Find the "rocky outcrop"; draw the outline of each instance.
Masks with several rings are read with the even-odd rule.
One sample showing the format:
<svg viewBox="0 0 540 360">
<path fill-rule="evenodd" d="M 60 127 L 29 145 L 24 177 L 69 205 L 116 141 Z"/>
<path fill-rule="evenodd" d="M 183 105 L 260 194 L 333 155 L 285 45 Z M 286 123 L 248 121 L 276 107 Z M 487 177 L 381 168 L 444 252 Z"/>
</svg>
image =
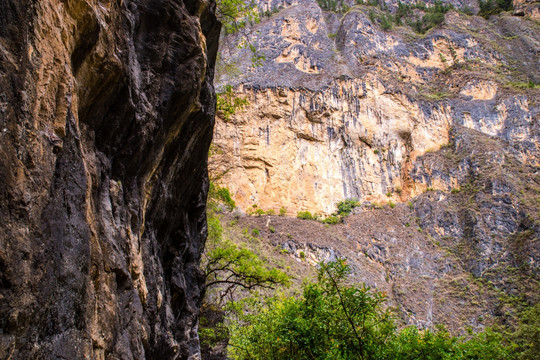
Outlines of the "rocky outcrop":
<svg viewBox="0 0 540 360">
<path fill-rule="evenodd" d="M 514 0 L 513 3 L 514 11 L 514 15 L 521 16 L 528 16 L 533 19 L 540 20 L 540 1 L 536 0 Z"/>
<path fill-rule="evenodd" d="M 247 51 L 227 46 L 224 51 L 224 61 L 237 65 L 238 71 L 220 72 L 219 83 L 236 85 L 238 96 L 246 98 L 250 104 L 228 120 L 218 118 L 214 134 L 216 172 L 221 182 L 230 188 L 238 205 L 246 210 L 255 205 L 267 210 L 285 207 L 289 213 L 306 210 L 325 213 L 333 212 L 337 202 L 347 198 L 356 198 L 375 202 L 406 201 L 430 188 L 447 190 L 458 185 L 457 179 L 451 184 L 409 174 L 418 156 L 437 150 L 449 142 L 451 128 L 460 126 L 514 143 L 521 149 L 524 160 L 538 165 L 538 117 L 540 112 L 538 88 L 526 90 L 540 80 L 538 54 L 540 42 L 535 21 L 506 15 L 487 20 L 455 11 L 448 12 L 442 25 L 420 36 L 406 25 L 383 31 L 380 18 L 388 14 L 373 6 L 356 6 L 343 15 L 321 10 L 317 2 L 307 0 L 282 5 L 284 9 L 254 27 L 250 39 L 266 57 L 262 66 L 252 68 Z M 224 40 L 225 45 L 236 44 L 237 39 L 232 35 Z"/>
<path fill-rule="evenodd" d="M 330 214 L 338 201 L 356 197 L 361 205 L 336 225 L 279 216 L 241 216 L 233 222 L 240 228 L 258 229 L 263 239 L 277 249 L 272 256 L 300 264 L 290 272 L 300 279 L 308 274 L 314 264 L 343 255 L 353 270 L 353 278 L 386 293 L 405 323 L 429 328 L 443 322 L 454 333 L 469 325 L 477 330 L 494 323 L 509 323 L 522 306 L 538 303 L 540 216 L 540 89 L 538 24 L 529 18 L 502 14 L 486 19 L 456 11 L 446 12 L 444 22 L 421 35 L 404 25 L 382 30 L 383 18 L 391 14 L 375 6 L 356 6 L 344 13 L 323 11 L 315 1 L 303 0 L 275 3 L 280 10 L 254 27 L 250 40 L 267 56 L 261 67 L 251 67 L 246 51 L 227 46 L 224 58 L 237 65 L 239 72 L 221 72 L 219 82 L 236 86 L 237 94 L 250 103 L 228 119 L 217 117 L 211 161 L 216 180 L 230 188 L 238 205 L 245 210 L 286 208 L 290 215 L 304 210 Z M 237 39 L 229 35 L 223 44 L 234 44 Z M 387 2 L 390 9 L 396 2 Z"/>
<path fill-rule="evenodd" d="M 212 134 L 214 111 L 213 70 L 220 28 L 214 15 L 214 1 L 62 0 L 41 1 L 9 0 L 0 2 L 0 232 L 0 357 L 14 359 L 93 359 L 196 358 L 198 353 L 197 316 L 204 285 L 198 263 L 206 235 L 205 202 L 207 189 L 206 158 Z"/>
</svg>

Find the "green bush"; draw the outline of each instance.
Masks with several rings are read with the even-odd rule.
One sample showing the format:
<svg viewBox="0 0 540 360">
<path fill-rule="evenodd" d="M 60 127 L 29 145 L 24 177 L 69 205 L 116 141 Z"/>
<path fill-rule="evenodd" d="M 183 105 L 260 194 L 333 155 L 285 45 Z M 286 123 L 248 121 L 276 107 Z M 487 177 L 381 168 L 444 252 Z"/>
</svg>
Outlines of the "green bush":
<svg viewBox="0 0 540 360">
<path fill-rule="evenodd" d="M 287 212 L 286 208 L 285 207 L 281 207 L 279 211 L 279 216 L 285 216 Z"/>
<path fill-rule="evenodd" d="M 342 222 L 342 218 L 338 216 L 329 216 L 322 220 L 322 223 L 327 224 L 334 225 Z"/>
<path fill-rule="evenodd" d="M 306 220 L 313 220 L 315 219 L 313 215 L 308 211 L 297 212 L 297 218 L 303 219 Z"/>
<path fill-rule="evenodd" d="M 216 108 L 216 112 L 222 117 L 225 122 L 230 121 L 232 116 L 237 112 L 249 104 L 248 100 L 244 98 L 237 97 L 235 94 L 231 85 L 226 85 L 223 91 L 216 93 L 216 99 L 217 103 Z"/>
<path fill-rule="evenodd" d="M 479 0 L 479 7 L 480 9 L 478 15 L 483 17 L 487 19 L 492 15 L 498 14 L 504 11 L 508 11 L 513 9 L 513 0 Z"/>
<path fill-rule="evenodd" d="M 236 206 L 235 201 L 233 200 L 229 190 L 227 187 L 220 187 L 210 181 L 208 196 L 208 202 L 210 207 L 216 206 L 216 203 L 221 203 L 225 205 L 228 209 L 232 211 Z"/>
<path fill-rule="evenodd" d="M 358 200 L 356 199 L 349 199 L 342 201 L 337 204 L 337 213 L 342 216 L 346 216 L 350 214 L 354 208 L 359 206 L 360 204 Z"/>
</svg>

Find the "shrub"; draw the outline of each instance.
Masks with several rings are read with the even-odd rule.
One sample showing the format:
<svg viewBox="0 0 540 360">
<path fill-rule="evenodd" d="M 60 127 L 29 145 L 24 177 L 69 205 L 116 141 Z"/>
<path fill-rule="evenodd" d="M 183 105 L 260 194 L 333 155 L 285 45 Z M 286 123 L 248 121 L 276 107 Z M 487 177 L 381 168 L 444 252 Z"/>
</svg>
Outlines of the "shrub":
<svg viewBox="0 0 540 360">
<path fill-rule="evenodd" d="M 487 19 L 492 15 L 498 14 L 504 11 L 508 11 L 513 9 L 513 0 L 479 0 L 479 6 L 480 10 L 478 15 L 483 17 Z"/>
<path fill-rule="evenodd" d="M 282 207 L 281 207 L 279 211 L 279 216 L 285 216 L 287 212 L 286 208 Z"/>
<path fill-rule="evenodd" d="M 228 209 L 232 211 L 236 206 L 235 201 L 233 200 L 229 190 L 227 187 L 220 187 L 212 182 L 210 182 L 208 197 L 208 202 L 211 207 L 216 205 L 217 201 L 223 203 Z"/>
<path fill-rule="evenodd" d="M 392 27 L 393 19 L 391 15 L 387 15 L 383 14 L 380 18 L 381 24 L 381 28 L 384 30 L 390 30 Z"/>
<path fill-rule="evenodd" d="M 360 204 L 357 199 L 350 199 L 339 202 L 337 205 L 337 210 L 338 214 L 342 216 L 346 216 L 350 214 L 352 211 L 352 209 L 360 205 Z"/>
<path fill-rule="evenodd" d="M 306 220 L 314 220 L 314 216 L 308 211 L 297 212 L 297 218 L 303 219 Z"/>
<path fill-rule="evenodd" d="M 337 216 L 328 216 L 323 220 L 322 221 L 324 224 L 328 224 L 333 225 L 343 222 L 342 221 L 341 217 Z"/>
<path fill-rule="evenodd" d="M 257 237 L 260 235 L 260 231 L 257 229 L 253 229 L 252 232 L 252 236 Z"/>
</svg>

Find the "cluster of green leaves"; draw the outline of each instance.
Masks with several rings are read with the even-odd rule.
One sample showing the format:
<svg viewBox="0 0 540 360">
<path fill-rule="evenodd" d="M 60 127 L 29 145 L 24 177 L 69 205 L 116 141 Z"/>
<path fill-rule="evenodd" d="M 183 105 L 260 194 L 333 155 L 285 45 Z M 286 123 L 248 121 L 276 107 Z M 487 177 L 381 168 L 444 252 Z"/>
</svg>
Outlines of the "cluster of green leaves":
<svg viewBox="0 0 540 360">
<path fill-rule="evenodd" d="M 513 9 L 513 0 L 479 0 L 479 6 L 480 10 L 478 14 L 479 15 L 487 19 L 492 15 L 498 14 L 504 11 L 508 11 Z"/>
<path fill-rule="evenodd" d="M 289 280 L 287 275 L 280 270 L 273 268 L 267 268 L 266 263 L 262 260 L 254 253 L 246 248 L 242 248 L 228 241 L 224 241 L 214 248 L 205 253 L 204 269 L 206 277 L 206 284 L 207 288 L 219 285 L 224 286 L 220 292 L 220 296 L 223 300 L 236 289 L 239 288 L 250 290 L 257 288 L 272 288 L 277 285 L 282 285 L 287 284 Z M 254 236 L 257 236 L 259 230 L 254 231 Z"/>
<path fill-rule="evenodd" d="M 337 205 L 337 211 L 331 215 L 324 218 L 317 214 L 313 214 L 308 211 L 302 211 L 297 213 L 297 218 L 308 220 L 315 220 L 325 224 L 332 225 L 338 224 L 343 222 L 343 218 L 349 215 L 352 211 L 352 209 L 360 205 L 359 201 L 356 199 L 349 199 L 341 201 Z"/>
<path fill-rule="evenodd" d="M 466 338 L 452 336 L 442 327 L 434 331 L 426 330 L 420 331 L 415 327 L 408 327 L 398 332 L 391 310 L 385 306 L 386 296 L 363 285 L 347 285 L 346 279 L 350 269 L 343 260 L 321 265 L 317 283 L 306 283 L 303 288 L 303 295 L 298 298 L 290 297 L 269 299 L 264 303 L 252 304 L 251 311 L 244 311 L 231 328 L 229 355 L 234 359 L 332 359 L 339 360 L 360 359 L 364 360 L 425 359 L 510 359 L 512 347 L 504 345 L 501 334 L 488 330 L 479 334 L 471 334 Z M 529 332 L 531 337 L 537 334 Z"/>
<path fill-rule="evenodd" d="M 249 23 L 257 23 L 260 21 L 258 13 L 255 9 L 257 5 L 253 2 L 249 2 L 242 0 L 217 0 L 216 14 L 221 23 L 226 34 L 233 34 L 244 28 Z"/>
<path fill-rule="evenodd" d="M 327 217 L 322 220 L 322 223 L 326 224 L 333 225 L 340 223 L 343 221 L 341 217 L 339 216 L 332 215 Z"/>
<path fill-rule="evenodd" d="M 350 7 L 342 0 L 317 0 L 318 3 L 320 7 L 324 10 L 337 12 L 341 13 L 345 13 L 349 11 Z"/>
<path fill-rule="evenodd" d="M 233 89 L 232 85 L 226 85 L 223 90 L 223 91 L 216 93 L 217 98 L 216 111 L 223 119 L 225 121 L 230 121 L 232 116 L 237 112 L 249 104 L 248 100 L 244 98 L 236 96 Z"/>
<path fill-rule="evenodd" d="M 359 203 L 358 199 L 353 198 L 351 199 L 347 199 L 340 202 L 336 205 L 337 207 L 337 213 L 336 215 L 342 216 L 346 216 L 350 214 L 354 208 L 360 206 L 360 201 Z"/>
<path fill-rule="evenodd" d="M 242 289 L 248 292 L 261 288 L 271 288 L 282 285 L 288 285 L 290 281 L 288 276 L 282 271 L 271 267 L 256 254 L 245 247 L 238 246 L 231 241 L 225 238 L 223 226 L 220 217 L 210 206 L 207 216 L 208 233 L 205 250 L 201 260 L 201 267 L 205 273 L 206 296 L 202 304 L 199 332 L 202 348 L 206 350 L 221 343 L 226 343 L 229 335 L 229 330 L 223 318 L 226 313 L 226 305 L 233 295 L 239 297 L 237 290 Z M 258 229 L 253 229 L 252 234 L 255 238 L 260 233 Z"/>
<path fill-rule="evenodd" d="M 213 182 L 210 182 L 209 188 L 208 199 L 208 206 L 211 208 L 215 208 L 218 203 L 221 203 L 227 207 L 231 212 L 236 206 L 235 201 L 233 200 L 229 190 L 227 187 L 221 187 L 217 185 Z"/>
<path fill-rule="evenodd" d="M 297 213 L 297 218 L 303 219 L 306 220 L 314 220 L 317 218 L 311 212 L 307 211 L 302 211 Z"/>
<path fill-rule="evenodd" d="M 374 12 L 371 9 L 368 15 L 373 24 L 378 18 L 381 28 L 384 30 L 389 30 L 393 27 L 393 23 L 400 27 L 404 22 L 417 32 L 423 34 L 433 27 L 441 24 L 444 20 L 446 13 L 455 7 L 451 4 L 446 4 L 441 1 L 436 1 L 433 6 L 428 6 L 423 2 L 417 2 L 413 4 L 405 4 L 398 0 L 398 8 L 395 14 L 386 13 L 376 16 Z M 415 8 L 424 12 L 422 17 L 415 16 L 413 11 Z M 382 10 L 387 12 L 387 9 L 385 5 L 380 5 Z"/>
<path fill-rule="evenodd" d="M 515 347 L 516 358 L 520 360 L 535 359 L 540 358 L 540 303 L 539 303 L 525 310 L 521 315 L 520 323 L 516 331 L 512 335 L 512 340 L 514 341 Z"/>
</svg>

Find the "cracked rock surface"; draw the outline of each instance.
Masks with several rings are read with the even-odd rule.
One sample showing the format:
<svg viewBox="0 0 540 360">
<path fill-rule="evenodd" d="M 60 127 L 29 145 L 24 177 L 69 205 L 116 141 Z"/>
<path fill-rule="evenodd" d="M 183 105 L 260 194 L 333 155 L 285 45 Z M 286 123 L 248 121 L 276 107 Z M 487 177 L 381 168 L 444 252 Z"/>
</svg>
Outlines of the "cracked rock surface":
<svg viewBox="0 0 540 360">
<path fill-rule="evenodd" d="M 198 264 L 206 233 L 207 154 L 212 135 L 215 103 L 213 76 L 219 33 L 214 1 L 132 0 L 85 0 L 61 1 L 8 0 L 0 2 L 0 233 L 0 358 L 23 359 L 182 359 L 198 357 L 197 316 L 204 284 Z"/>
</svg>

